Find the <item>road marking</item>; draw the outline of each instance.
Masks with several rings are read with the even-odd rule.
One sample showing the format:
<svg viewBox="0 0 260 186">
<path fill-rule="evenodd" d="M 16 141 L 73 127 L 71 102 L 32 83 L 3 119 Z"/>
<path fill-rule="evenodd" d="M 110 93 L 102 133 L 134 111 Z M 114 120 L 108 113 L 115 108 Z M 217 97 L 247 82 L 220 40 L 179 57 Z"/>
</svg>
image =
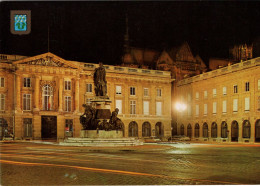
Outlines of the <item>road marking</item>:
<svg viewBox="0 0 260 186">
<path fill-rule="evenodd" d="M 45 166 L 69 168 L 84 170 L 89 171 L 100 172 L 111 173 L 120 174 L 124 174 L 138 176 L 142 176 L 157 177 L 169 179 L 180 180 L 184 180 L 195 181 L 213 183 L 230 184 L 242 184 L 240 183 L 236 183 L 224 181 L 207 180 L 201 179 L 183 178 L 168 176 L 162 175 L 158 175 L 146 173 L 133 172 L 129 171 L 125 171 L 108 169 L 93 168 L 87 167 L 75 166 L 59 164 L 54 164 L 40 163 L 22 162 L 15 161 L 3 160 L 1 159 L 0 161 L 1 163 L 18 165 L 31 166 Z"/>
</svg>

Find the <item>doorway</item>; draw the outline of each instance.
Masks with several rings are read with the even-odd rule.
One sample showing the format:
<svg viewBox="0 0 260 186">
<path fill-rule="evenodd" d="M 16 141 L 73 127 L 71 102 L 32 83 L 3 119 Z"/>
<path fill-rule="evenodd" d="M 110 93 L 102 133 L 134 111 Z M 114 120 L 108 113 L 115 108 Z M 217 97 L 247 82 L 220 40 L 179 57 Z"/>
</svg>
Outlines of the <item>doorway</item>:
<svg viewBox="0 0 260 186">
<path fill-rule="evenodd" d="M 41 121 L 41 131 L 42 139 L 57 139 L 57 117 L 55 116 L 42 116 Z"/>
</svg>

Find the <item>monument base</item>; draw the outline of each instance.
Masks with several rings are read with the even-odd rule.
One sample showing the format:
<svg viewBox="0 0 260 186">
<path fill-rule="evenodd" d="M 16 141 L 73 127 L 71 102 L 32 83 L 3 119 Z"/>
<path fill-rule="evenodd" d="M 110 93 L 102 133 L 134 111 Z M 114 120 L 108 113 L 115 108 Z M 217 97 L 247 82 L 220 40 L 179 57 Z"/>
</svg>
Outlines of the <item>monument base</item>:
<svg viewBox="0 0 260 186">
<path fill-rule="evenodd" d="M 109 138 L 123 138 L 123 131 L 117 130 L 119 131 L 115 130 L 108 131 L 102 130 L 81 130 L 80 133 L 80 137 L 83 138 L 106 138 L 104 139 Z"/>
</svg>

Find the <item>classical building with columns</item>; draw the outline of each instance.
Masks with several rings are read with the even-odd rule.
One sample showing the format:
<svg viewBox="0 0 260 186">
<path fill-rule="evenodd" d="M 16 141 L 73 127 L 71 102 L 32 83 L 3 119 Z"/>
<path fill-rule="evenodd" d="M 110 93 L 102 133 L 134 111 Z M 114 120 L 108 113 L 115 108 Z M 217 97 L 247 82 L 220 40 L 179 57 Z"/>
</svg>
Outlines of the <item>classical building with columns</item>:
<svg viewBox="0 0 260 186">
<path fill-rule="evenodd" d="M 95 97 L 94 92 L 93 73 L 98 64 L 65 60 L 49 52 L 47 53 L 31 57 L 0 54 L 0 136 L 1 140 L 5 136 L 10 136 L 16 139 L 54 139 L 61 140 L 70 136 L 79 137 L 82 127 L 78 118 L 85 112 L 81 104 L 91 104 L 91 100 Z M 171 72 L 125 67 L 105 65 L 107 76 L 108 95 L 112 101 L 111 110 L 119 107 L 119 118 L 121 118 L 124 124 L 124 137 L 156 137 L 160 138 L 171 136 Z"/>
<path fill-rule="evenodd" d="M 177 82 L 177 88 L 176 95 L 179 105 L 186 105 L 186 110 L 182 111 L 179 107 L 177 126 L 178 134 L 188 136 L 195 140 L 225 142 L 260 142 L 260 57 L 231 65 L 192 77 L 181 80 Z"/>
</svg>

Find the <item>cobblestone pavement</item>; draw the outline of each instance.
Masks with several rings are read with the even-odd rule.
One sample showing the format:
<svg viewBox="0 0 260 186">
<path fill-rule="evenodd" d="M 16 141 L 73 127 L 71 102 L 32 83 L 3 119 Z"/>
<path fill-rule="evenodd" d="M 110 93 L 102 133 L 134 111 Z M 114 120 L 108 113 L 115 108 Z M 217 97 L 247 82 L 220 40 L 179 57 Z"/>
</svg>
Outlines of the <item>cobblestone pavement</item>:
<svg viewBox="0 0 260 186">
<path fill-rule="evenodd" d="M 194 185 L 198 184 L 202 185 L 249 184 L 260 184 L 260 145 L 218 144 L 170 144 L 164 145 L 148 144 L 143 146 L 131 147 L 65 147 L 48 144 L 38 144 L 27 142 L 0 142 L 1 157 L 1 184 L 4 185 L 181 185 Z"/>
</svg>

